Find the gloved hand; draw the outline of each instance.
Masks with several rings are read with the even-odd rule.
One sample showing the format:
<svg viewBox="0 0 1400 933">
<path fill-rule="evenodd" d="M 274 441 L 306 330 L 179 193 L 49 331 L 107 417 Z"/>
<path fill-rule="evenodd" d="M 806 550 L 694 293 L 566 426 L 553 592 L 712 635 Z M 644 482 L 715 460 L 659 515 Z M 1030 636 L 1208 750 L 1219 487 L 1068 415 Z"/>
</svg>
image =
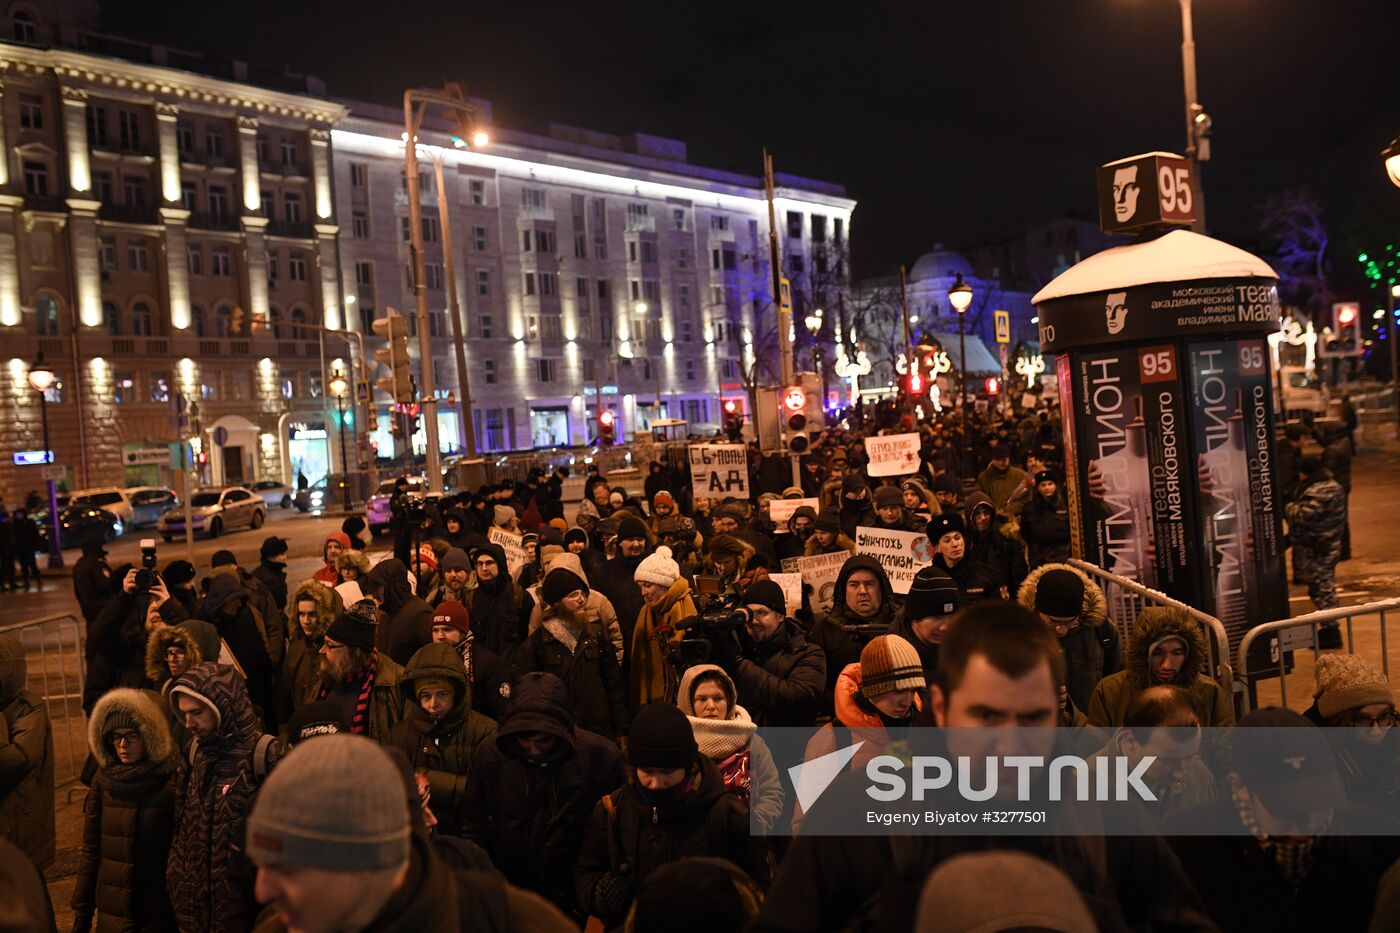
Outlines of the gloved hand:
<svg viewBox="0 0 1400 933">
<path fill-rule="evenodd" d="M 592 896 L 593 912 L 602 917 L 617 917 L 625 914 L 634 898 L 633 882 L 631 877 L 610 872 L 602 874 L 595 885 Z"/>
</svg>

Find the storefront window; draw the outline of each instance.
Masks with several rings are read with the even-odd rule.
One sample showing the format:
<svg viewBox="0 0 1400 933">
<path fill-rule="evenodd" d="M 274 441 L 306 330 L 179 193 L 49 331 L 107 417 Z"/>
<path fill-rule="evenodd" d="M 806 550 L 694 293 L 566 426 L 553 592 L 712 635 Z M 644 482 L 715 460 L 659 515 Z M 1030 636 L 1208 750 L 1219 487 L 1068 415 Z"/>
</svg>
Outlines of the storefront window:
<svg viewBox="0 0 1400 933">
<path fill-rule="evenodd" d="M 535 447 L 567 446 L 569 442 L 569 429 L 567 407 L 540 409 L 532 408 L 530 413 L 531 421 L 531 444 Z"/>
</svg>

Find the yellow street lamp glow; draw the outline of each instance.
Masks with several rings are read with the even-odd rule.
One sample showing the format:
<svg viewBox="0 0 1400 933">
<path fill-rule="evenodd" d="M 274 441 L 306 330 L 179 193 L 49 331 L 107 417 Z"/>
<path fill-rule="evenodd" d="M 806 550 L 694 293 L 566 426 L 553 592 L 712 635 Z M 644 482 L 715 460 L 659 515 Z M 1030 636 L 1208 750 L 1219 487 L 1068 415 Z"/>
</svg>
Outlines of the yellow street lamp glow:
<svg viewBox="0 0 1400 933">
<path fill-rule="evenodd" d="M 805 317 L 804 321 L 805 325 L 814 336 L 820 331 L 823 321 L 823 319 L 820 313 L 813 313 Z"/>
<path fill-rule="evenodd" d="M 342 398 L 347 394 L 349 386 L 348 381 L 342 373 L 338 371 L 333 374 L 329 384 L 329 388 L 333 397 Z"/>
<path fill-rule="evenodd" d="M 474 133 L 471 140 L 472 146 L 479 148 L 487 146 L 490 141 L 489 133 L 479 130 Z"/>
<path fill-rule="evenodd" d="M 29 382 L 32 388 L 41 393 L 47 391 L 55 380 L 55 372 L 44 363 L 42 352 L 41 352 L 30 370 L 28 377 Z"/>
<path fill-rule="evenodd" d="M 1396 137 L 1381 154 L 1387 174 L 1393 184 L 1400 187 L 1400 137 Z"/>
<path fill-rule="evenodd" d="M 973 292 L 971 286 L 964 282 L 962 274 L 958 273 L 954 285 L 948 290 L 948 297 L 951 305 L 960 315 L 970 306 Z"/>
</svg>

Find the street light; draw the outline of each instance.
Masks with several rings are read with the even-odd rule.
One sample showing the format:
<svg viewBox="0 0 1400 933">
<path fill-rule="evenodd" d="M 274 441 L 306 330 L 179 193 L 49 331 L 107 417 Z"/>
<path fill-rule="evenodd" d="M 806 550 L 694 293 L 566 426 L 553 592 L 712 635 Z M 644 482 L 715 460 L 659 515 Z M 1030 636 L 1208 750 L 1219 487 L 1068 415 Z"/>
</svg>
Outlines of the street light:
<svg viewBox="0 0 1400 933">
<path fill-rule="evenodd" d="M 28 378 L 30 385 L 40 396 L 44 454 L 46 467 L 53 464 L 53 458 L 50 441 L 46 393 L 56 380 L 56 373 L 46 365 L 41 351 L 31 367 Z M 49 542 L 48 567 L 52 569 L 64 566 L 61 550 L 60 527 L 55 480 L 51 476 L 46 479 L 49 509 Z"/>
<path fill-rule="evenodd" d="M 349 390 L 349 382 L 343 373 L 337 368 L 329 382 L 329 389 L 337 403 L 341 465 L 341 476 L 340 481 L 344 511 L 348 514 L 351 510 L 350 488 L 347 480 L 348 471 L 344 426 L 345 408 L 345 399 Z"/>
<path fill-rule="evenodd" d="M 1381 154 L 1385 169 L 1389 178 L 1395 186 L 1400 186 L 1400 137 L 1396 137 Z"/>
<path fill-rule="evenodd" d="M 821 386 L 822 400 L 821 406 L 824 411 L 827 404 L 827 390 L 825 374 L 821 356 L 821 349 L 817 338 L 824 321 L 824 313 L 821 308 L 817 308 L 805 317 L 804 322 L 812 337 L 811 349 L 814 368 L 819 376 Z"/>
<path fill-rule="evenodd" d="M 973 295 L 972 287 L 966 283 L 960 271 L 953 286 L 948 291 L 949 302 L 958 314 L 960 347 L 960 374 L 963 408 L 963 426 L 965 446 L 965 472 L 973 468 L 972 452 L 971 419 L 971 408 L 968 397 L 967 367 L 965 333 L 965 312 L 970 305 Z"/>
</svg>

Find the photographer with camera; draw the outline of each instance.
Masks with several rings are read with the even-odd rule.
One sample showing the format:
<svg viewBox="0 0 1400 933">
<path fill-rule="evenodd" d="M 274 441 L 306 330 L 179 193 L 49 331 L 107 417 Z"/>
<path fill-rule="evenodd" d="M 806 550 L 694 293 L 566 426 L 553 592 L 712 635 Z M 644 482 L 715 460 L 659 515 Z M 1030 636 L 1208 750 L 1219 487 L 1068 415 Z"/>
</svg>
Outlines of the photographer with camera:
<svg viewBox="0 0 1400 933">
<path fill-rule="evenodd" d="M 139 568 L 126 565 L 118 569 L 121 581 L 120 591 L 111 596 L 89 630 L 86 643 L 87 675 L 84 684 L 82 708 L 88 713 L 103 694 L 116 687 L 142 688 L 149 686 L 146 673 L 146 649 L 150 632 L 164 624 L 159 608 L 172 597 L 156 571 L 156 548 L 153 540 L 147 539 L 141 542 L 142 564 Z"/>
<path fill-rule="evenodd" d="M 815 720 L 820 696 L 826 682 L 826 659 L 819 647 L 809 641 L 805 631 L 797 621 L 787 616 L 783 590 L 771 580 L 762 580 L 750 587 L 742 597 L 749 618 L 744 631 L 752 647 L 730 638 L 728 644 L 740 650 L 721 651 L 714 660 L 735 680 L 739 702 L 759 726 L 808 726 Z"/>
</svg>

